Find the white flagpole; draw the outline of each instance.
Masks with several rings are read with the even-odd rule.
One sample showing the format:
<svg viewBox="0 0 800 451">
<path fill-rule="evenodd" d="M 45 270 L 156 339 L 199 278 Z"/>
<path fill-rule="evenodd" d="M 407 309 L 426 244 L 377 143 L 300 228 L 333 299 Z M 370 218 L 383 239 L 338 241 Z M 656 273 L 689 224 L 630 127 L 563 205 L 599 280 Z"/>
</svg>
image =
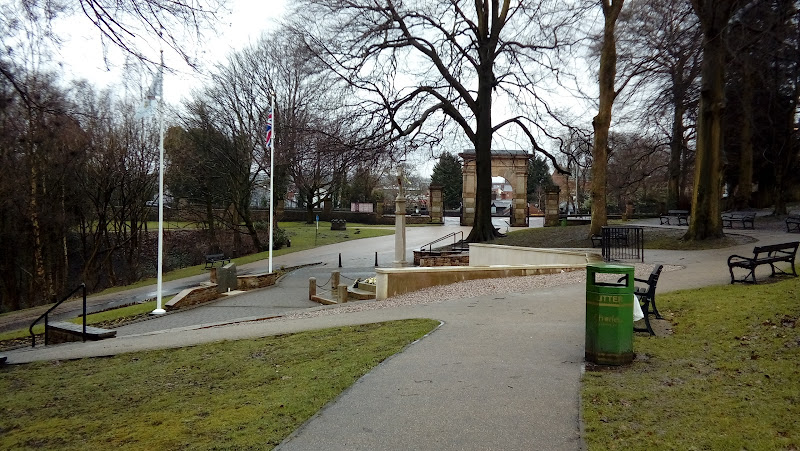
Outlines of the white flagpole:
<svg viewBox="0 0 800 451">
<path fill-rule="evenodd" d="M 150 313 L 156 315 L 165 314 L 166 312 L 162 307 L 162 282 L 163 260 L 163 237 L 164 181 L 164 127 L 163 82 L 163 50 L 161 53 L 161 65 L 159 69 L 158 79 L 160 84 L 156 93 L 158 97 L 159 131 L 159 210 L 158 238 L 157 279 L 157 308 Z"/>
<path fill-rule="evenodd" d="M 271 113 L 269 117 L 271 134 L 270 145 L 270 192 L 269 213 L 270 217 L 269 234 L 269 255 L 268 272 L 272 273 L 273 269 L 272 260 L 273 245 L 274 213 L 274 143 L 277 137 L 275 127 L 275 94 L 273 90 L 271 101 Z"/>
</svg>

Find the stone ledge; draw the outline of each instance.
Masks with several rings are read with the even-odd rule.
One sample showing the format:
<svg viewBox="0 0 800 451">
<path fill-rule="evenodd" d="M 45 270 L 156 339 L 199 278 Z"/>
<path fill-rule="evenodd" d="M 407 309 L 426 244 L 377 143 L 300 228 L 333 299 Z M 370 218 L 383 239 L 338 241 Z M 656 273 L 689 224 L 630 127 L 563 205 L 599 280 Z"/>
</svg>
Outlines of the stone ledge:
<svg viewBox="0 0 800 451">
<path fill-rule="evenodd" d="M 48 340 L 50 344 L 62 343 L 82 340 L 82 334 L 83 328 L 82 324 L 77 324 L 69 322 L 54 322 L 48 324 Z M 112 338 L 116 336 L 117 331 L 99 328 L 91 326 L 86 326 L 86 340 L 95 341 L 108 338 Z"/>
<path fill-rule="evenodd" d="M 175 310 L 184 307 L 191 306 L 210 301 L 219 297 L 220 295 L 217 290 L 217 284 L 212 283 L 201 286 L 188 288 L 181 291 L 168 302 L 164 306 L 166 310 Z"/>
<path fill-rule="evenodd" d="M 278 275 L 278 274 L 274 272 L 272 273 L 268 273 L 253 275 L 242 275 L 237 277 L 237 288 L 240 290 L 250 290 L 275 285 Z"/>
<path fill-rule="evenodd" d="M 377 300 L 385 299 L 393 296 L 434 286 L 443 285 L 469 280 L 559 273 L 565 271 L 583 270 L 586 266 L 586 262 L 582 264 L 524 265 L 501 265 L 480 267 L 472 266 L 413 267 L 403 268 L 376 268 L 377 277 Z"/>
</svg>

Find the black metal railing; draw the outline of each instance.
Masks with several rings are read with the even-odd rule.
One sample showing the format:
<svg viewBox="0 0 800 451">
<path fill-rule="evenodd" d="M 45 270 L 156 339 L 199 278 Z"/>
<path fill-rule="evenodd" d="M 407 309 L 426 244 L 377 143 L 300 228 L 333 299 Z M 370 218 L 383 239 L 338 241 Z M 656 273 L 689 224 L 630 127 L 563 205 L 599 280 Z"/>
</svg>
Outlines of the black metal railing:
<svg viewBox="0 0 800 451">
<path fill-rule="evenodd" d="M 635 226 L 604 226 L 602 229 L 602 256 L 604 261 L 640 260 L 644 262 L 643 241 L 643 228 Z"/>
<path fill-rule="evenodd" d="M 444 241 L 452 237 L 453 239 L 452 247 L 455 249 L 459 242 L 463 242 L 463 231 L 456 231 L 458 232 L 453 232 L 445 236 L 424 245 L 419 249 L 422 251 L 426 251 L 426 247 L 428 252 L 432 252 L 432 246 L 437 243 Z M 460 236 L 460 239 L 457 239 L 458 236 Z"/>
<path fill-rule="evenodd" d="M 32 347 L 35 347 L 36 343 L 36 338 L 32 328 L 44 317 L 44 324 L 45 328 L 44 337 L 45 345 L 48 345 L 48 334 L 49 314 L 62 303 L 73 296 L 78 290 L 82 290 L 83 306 L 83 313 L 82 317 L 83 319 L 82 338 L 85 343 L 86 339 L 86 317 L 87 313 L 86 292 L 86 288 L 85 283 L 82 283 L 49 309 L 37 319 L 30 324 L 29 331 L 32 341 Z"/>
</svg>

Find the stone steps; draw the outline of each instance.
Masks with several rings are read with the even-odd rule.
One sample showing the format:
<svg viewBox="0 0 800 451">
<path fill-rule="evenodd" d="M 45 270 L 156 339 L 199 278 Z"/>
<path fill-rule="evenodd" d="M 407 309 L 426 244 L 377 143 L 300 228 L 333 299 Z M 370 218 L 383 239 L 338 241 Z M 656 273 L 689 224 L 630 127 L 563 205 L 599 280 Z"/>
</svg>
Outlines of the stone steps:
<svg viewBox="0 0 800 451">
<path fill-rule="evenodd" d="M 48 324 L 48 341 L 52 344 L 82 340 L 83 325 L 67 322 L 54 322 Z M 86 339 L 94 341 L 116 337 L 117 331 L 88 326 L 86 328 Z"/>
</svg>

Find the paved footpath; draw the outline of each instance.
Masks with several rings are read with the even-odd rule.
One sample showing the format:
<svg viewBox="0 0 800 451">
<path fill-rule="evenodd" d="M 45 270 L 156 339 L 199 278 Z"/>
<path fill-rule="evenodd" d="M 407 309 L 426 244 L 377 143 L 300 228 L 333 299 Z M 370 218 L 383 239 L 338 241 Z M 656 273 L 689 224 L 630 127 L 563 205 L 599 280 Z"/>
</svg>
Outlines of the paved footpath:
<svg viewBox="0 0 800 451">
<path fill-rule="evenodd" d="M 457 450 L 571 450 L 586 449 L 580 438 L 579 397 L 584 347 L 584 285 L 580 284 L 541 290 L 534 293 L 495 294 L 460 300 L 292 320 L 257 321 L 257 317 L 235 321 L 223 320 L 213 324 L 179 326 L 163 329 L 122 335 L 116 339 L 90 343 L 74 343 L 7 352 L 9 363 L 101 356 L 139 350 L 187 346 L 205 342 L 265 336 L 327 327 L 408 318 L 435 318 L 443 324 L 431 334 L 375 368 L 289 437 L 278 449 L 285 450 L 333 449 L 339 450 L 416 449 Z M 751 254 L 754 242 L 727 249 L 700 251 L 646 251 L 646 262 L 679 265 L 685 269 L 662 273 L 658 292 L 729 283 L 726 261 L 728 254 Z M 796 239 L 785 232 L 744 231 L 764 244 L 784 242 Z M 369 254 L 354 260 L 353 268 L 367 268 Z M 336 306 L 312 308 L 336 312 Z M 268 297 L 271 289 L 264 289 L 259 296 Z"/>
</svg>

